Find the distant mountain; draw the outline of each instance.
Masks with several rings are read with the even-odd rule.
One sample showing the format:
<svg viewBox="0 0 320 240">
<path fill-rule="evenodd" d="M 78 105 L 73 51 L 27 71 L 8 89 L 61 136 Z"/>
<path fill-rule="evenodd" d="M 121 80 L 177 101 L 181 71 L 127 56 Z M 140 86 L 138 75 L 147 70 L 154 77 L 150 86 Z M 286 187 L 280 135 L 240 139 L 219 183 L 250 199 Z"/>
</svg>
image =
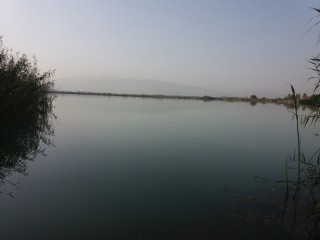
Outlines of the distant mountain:
<svg viewBox="0 0 320 240">
<path fill-rule="evenodd" d="M 224 95 L 220 92 L 201 87 L 184 85 L 160 81 L 150 80 L 125 80 L 95 79 L 65 79 L 63 80 L 56 80 L 57 90 L 85 91 L 100 92 L 120 93 L 139 94 L 156 94 L 173 95 L 196 96 L 203 96 L 205 95 L 218 97 Z"/>
</svg>

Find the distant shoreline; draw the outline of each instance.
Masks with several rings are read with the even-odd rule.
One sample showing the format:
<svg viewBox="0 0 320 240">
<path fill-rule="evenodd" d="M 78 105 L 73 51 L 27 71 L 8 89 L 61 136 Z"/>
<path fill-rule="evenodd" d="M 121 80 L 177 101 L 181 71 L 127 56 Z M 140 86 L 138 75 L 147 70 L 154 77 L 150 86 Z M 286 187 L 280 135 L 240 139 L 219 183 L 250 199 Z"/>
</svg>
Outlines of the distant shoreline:
<svg viewBox="0 0 320 240">
<path fill-rule="evenodd" d="M 248 97 L 228 97 L 224 96 L 220 97 L 214 97 L 205 95 L 203 96 L 193 96 L 175 95 L 153 94 L 132 94 L 116 93 L 98 92 L 76 91 L 52 91 L 52 93 L 58 94 L 81 95 L 105 96 L 112 97 L 121 97 L 142 98 L 163 99 L 167 99 L 190 100 L 199 100 L 207 102 L 208 101 L 223 101 L 236 102 L 263 103 L 271 103 L 289 105 L 291 105 L 295 102 L 292 100 L 285 99 L 279 98 L 257 98 L 253 99 Z"/>
</svg>

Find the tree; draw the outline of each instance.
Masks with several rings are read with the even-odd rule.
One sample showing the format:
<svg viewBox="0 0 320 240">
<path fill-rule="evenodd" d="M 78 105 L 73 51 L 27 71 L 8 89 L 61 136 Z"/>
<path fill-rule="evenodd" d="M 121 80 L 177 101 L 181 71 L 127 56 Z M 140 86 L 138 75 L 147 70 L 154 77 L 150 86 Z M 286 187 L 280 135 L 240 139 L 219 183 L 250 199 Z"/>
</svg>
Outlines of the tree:
<svg viewBox="0 0 320 240">
<path fill-rule="evenodd" d="M 305 99 L 309 98 L 307 97 L 309 96 L 305 93 L 304 92 L 302 98 Z"/>
<path fill-rule="evenodd" d="M 251 95 L 250 98 L 250 100 L 257 100 L 258 99 L 256 95 Z"/>
<path fill-rule="evenodd" d="M 289 94 L 283 99 L 288 100 L 294 100 L 294 95 L 293 94 Z"/>
</svg>

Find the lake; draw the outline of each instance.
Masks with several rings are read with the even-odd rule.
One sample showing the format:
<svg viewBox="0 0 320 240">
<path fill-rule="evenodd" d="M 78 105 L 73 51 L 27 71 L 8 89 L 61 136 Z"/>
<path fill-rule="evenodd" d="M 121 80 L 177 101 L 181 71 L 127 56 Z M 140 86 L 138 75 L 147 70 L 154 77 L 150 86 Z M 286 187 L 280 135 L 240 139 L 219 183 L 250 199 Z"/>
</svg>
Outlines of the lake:
<svg viewBox="0 0 320 240">
<path fill-rule="evenodd" d="M 286 171 L 286 163 L 294 154 L 297 148 L 296 128 L 292 110 L 282 105 L 258 103 L 254 106 L 244 102 L 198 101 L 66 95 L 58 95 L 55 101 L 55 112 L 57 119 L 53 121 L 54 135 L 50 139 L 54 142 L 27 164 L 25 174 L 13 172 L 0 187 L 0 239 L 196 239 L 285 239 L 290 233 L 288 217 L 283 217 L 284 182 L 286 174 L 293 180 L 296 175 L 295 171 Z M 309 156 L 319 148 L 319 139 L 313 126 L 300 127 L 303 151 Z"/>
</svg>

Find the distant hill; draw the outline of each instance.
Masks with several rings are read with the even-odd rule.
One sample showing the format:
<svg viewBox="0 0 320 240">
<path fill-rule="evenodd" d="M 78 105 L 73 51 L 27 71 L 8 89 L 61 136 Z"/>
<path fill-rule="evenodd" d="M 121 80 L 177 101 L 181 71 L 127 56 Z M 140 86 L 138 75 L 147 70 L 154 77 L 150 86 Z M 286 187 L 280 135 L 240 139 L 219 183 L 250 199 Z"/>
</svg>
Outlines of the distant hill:
<svg viewBox="0 0 320 240">
<path fill-rule="evenodd" d="M 121 80 L 99 79 L 62 79 L 56 81 L 57 90 L 74 91 L 80 91 L 103 92 L 119 93 L 142 94 L 158 94 L 173 95 L 196 96 L 202 96 L 206 95 L 215 97 L 224 95 L 220 92 L 201 87 L 184 85 L 167 82 L 151 80 Z"/>
</svg>

